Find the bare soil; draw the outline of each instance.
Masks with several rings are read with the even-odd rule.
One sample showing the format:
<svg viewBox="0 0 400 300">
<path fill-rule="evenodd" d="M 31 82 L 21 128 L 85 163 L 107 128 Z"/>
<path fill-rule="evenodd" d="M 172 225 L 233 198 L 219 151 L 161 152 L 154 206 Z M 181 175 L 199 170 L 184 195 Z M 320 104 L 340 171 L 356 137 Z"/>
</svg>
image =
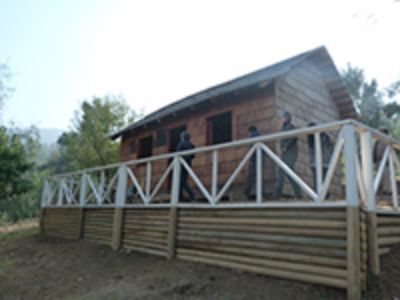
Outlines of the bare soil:
<svg viewBox="0 0 400 300">
<path fill-rule="evenodd" d="M 212 299 L 274 299 L 288 300 L 325 299 L 345 299 L 345 291 L 283 280 L 237 271 L 177 260 L 167 261 L 163 258 L 138 253 L 114 252 L 109 247 L 89 243 L 85 241 L 68 241 L 56 238 L 43 238 L 37 235 L 37 227 L 6 233 L 0 233 L 0 299 L 76 299 L 80 300 L 99 299 L 175 299 L 179 300 Z M 384 256 L 382 277 L 372 279 L 372 286 L 364 297 L 369 300 L 396 299 L 396 295 L 400 295 L 400 248 L 395 254 Z"/>
</svg>

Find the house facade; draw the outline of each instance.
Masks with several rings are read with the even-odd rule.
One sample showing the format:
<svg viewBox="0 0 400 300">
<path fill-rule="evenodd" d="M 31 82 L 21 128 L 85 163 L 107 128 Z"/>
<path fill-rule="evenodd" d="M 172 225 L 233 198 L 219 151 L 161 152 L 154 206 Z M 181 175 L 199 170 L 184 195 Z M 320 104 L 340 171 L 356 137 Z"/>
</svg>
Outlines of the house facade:
<svg viewBox="0 0 400 300">
<path fill-rule="evenodd" d="M 295 127 L 304 127 L 311 122 L 319 124 L 346 118 L 356 118 L 356 113 L 352 101 L 326 48 L 320 47 L 243 76 L 194 94 L 164 107 L 153 113 L 113 134 L 112 139 L 121 138 L 121 161 L 133 160 L 175 151 L 181 132 L 185 130 L 191 134 L 193 143 L 198 147 L 243 139 L 248 137 L 248 128 L 252 125 L 257 126 L 262 134 L 268 134 L 278 131 L 278 112 L 287 111 L 291 113 Z M 220 186 L 232 173 L 249 148 L 228 149 L 219 156 L 218 176 Z M 299 138 L 299 155 L 295 171 L 312 187 L 312 179 L 306 138 Z M 211 180 L 211 154 L 203 154 L 196 157 L 193 162 L 193 169 L 205 186 L 209 188 Z M 264 191 L 268 194 L 274 192 L 276 167 L 272 161 L 266 159 L 263 166 Z M 246 179 L 246 168 L 230 190 L 231 199 L 243 197 L 243 189 Z M 341 187 L 340 170 L 337 171 L 331 191 L 332 195 L 339 195 Z M 158 179 L 168 165 L 168 161 L 159 162 L 153 165 L 153 174 L 159 174 Z M 140 182 L 145 185 L 145 166 L 137 165 L 135 171 Z M 279 144 L 267 144 L 274 150 L 279 154 Z M 167 194 L 170 184 L 168 181 L 163 188 Z M 287 186 L 284 190 L 290 194 L 291 189 Z M 157 176 L 153 176 L 155 181 L 151 183 L 156 184 Z"/>
</svg>

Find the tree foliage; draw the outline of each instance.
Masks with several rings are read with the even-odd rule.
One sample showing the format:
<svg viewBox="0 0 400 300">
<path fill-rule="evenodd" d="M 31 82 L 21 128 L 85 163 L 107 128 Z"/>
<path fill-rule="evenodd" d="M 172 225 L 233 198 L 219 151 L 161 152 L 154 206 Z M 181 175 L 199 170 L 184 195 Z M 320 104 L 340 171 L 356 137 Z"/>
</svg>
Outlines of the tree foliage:
<svg viewBox="0 0 400 300">
<path fill-rule="evenodd" d="M 133 121 L 135 114 L 129 107 L 121 97 L 106 96 L 102 98 L 94 97 L 92 100 L 83 102 L 73 118 L 70 130 L 62 134 L 58 141 L 59 151 L 54 153 L 50 163 L 56 172 L 74 170 L 112 163 L 119 161 L 119 143 L 111 140 L 109 136 L 111 133 Z"/>
<path fill-rule="evenodd" d="M 26 217 L 31 217 L 37 213 L 39 201 L 37 197 L 40 184 L 34 167 L 34 159 L 38 142 L 34 129 L 24 130 L 24 131 L 2 127 L 0 131 L 0 217 L 14 221 Z"/>
<path fill-rule="evenodd" d="M 400 107 L 399 103 L 400 87 L 400 81 L 395 82 L 385 88 L 380 88 L 376 79 L 367 80 L 365 75 L 363 69 L 348 64 L 346 69 L 342 70 L 342 77 L 351 96 L 361 121 L 371 127 L 378 128 L 383 126 L 388 127 L 392 134 L 399 136 L 400 132 Z"/>
</svg>

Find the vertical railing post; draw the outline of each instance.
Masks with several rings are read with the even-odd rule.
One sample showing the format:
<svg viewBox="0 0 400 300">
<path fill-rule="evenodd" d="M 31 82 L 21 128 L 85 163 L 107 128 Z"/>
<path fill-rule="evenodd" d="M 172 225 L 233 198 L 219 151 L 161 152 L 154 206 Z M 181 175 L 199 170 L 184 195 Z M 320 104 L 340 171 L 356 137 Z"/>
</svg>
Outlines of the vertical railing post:
<svg viewBox="0 0 400 300">
<path fill-rule="evenodd" d="M 123 222 L 123 217 L 124 209 L 123 207 L 126 201 L 127 181 L 128 177 L 127 176 L 127 165 L 121 165 L 118 170 L 118 177 L 117 190 L 115 198 L 115 204 L 113 220 L 112 238 L 111 245 L 113 250 L 117 250 L 120 248 L 121 242 Z"/>
<path fill-rule="evenodd" d="M 63 179 L 60 179 L 58 182 L 58 195 L 57 206 L 61 206 L 62 205 L 63 191 Z"/>
<path fill-rule="evenodd" d="M 397 209 L 399 207 L 398 200 L 397 182 L 396 177 L 396 172 L 394 166 L 395 161 L 394 157 L 395 153 L 392 148 L 390 151 L 389 159 L 390 177 L 391 185 L 392 199 L 392 203 L 393 207 Z"/>
<path fill-rule="evenodd" d="M 262 149 L 260 144 L 257 144 L 256 151 L 256 197 L 256 201 L 259 205 L 260 204 L 262 203 L 263 193 L 263 185 L 262 166 L 263 163 L 262 158 Z"/>
<path fill-rule="evenodd" d="M 354 125 L 345 125 L 343 130 L 345 143 L 344 144 L 345 169 L 346 183 L 346 201 L 349 206 L 359 206 L 358 192 L 357 175 L 356 167 L 357 155 L 357 147 L 356 143 Z"/>
<path fill-rule="evenodd" d="M 376 194 L 374 190 L 374 170 L 373 157 L 372 136 L 369 131 L 365 131 L 360 134 L 361 151 L 362 179 L 364 182 L 368 211 L 367 212 L 367 233 L 368 237 L 367 239 L 368 247 L 367 247 L 369 266 L 370 270 L 376 275 L 378 275 L 380 271 L 379 251 L 377 230 L 376 207 Z"/>
<path fill-rule="evenodd" d="M 86 203 L 86 199 L 87 185 L 87 177 L 86 173 L 83 173 L 81 179 L 80 195 L 79 198 L 79 205 L 80 207 L 84 207 Z"/>
<path fill-rule="evenodd" d="M 168 239 L 166 253 L 167 251 L 167 259 L 171 259 L 175 256 L 176 240 L 176 234 L 178 218 L 178 211 L 177 204 L 179 203 L 180 193 L 181 185 L 180 187 L 181 165 L 179 156 L 175 155 L 173 162 L 173 177 L 172 182 L 171 201 L 170 214 L 168 234 Z"/>
<path fill-rule="evenodd" d="M 360 134 L 361 149 L 362 177 L 364 181 L 365 190 L 366 194 L 368 210 L 375 210 L 376 206 L 376 199 L 374 189 L 374 169 L 372 153 L 373 152 L 372 145 L 372 137 L 370 132 L 367 131 Z"/>
<path fill-rule="evenodd" d="M 321 138 L 321 136 L 319 132 L 315 132 L 317 133 L 314 133 L 314 139 L 315 165 L 315 169 L 316 175 L 315 173 L 316 179 L 315 177 L 316 187 L 316 192 L 318 195 L 318 202 L 322 202 L 324 200 L 321 198 L 322 180 L 323 182 L 322 176 L 323 178 L 322 169 L 322 163 L 323 165 L 322 159 Z"/>
<path fill-rule="evenodd" d="M 152 168 L 151 161 L 149 161 L 147 162 L 146 171 L 146 194 L 145 192 L 146 199 L 146 204 L 149 204 L 149 202 L 151 191 L 151 184 Z"/>
<path fill-rule="evenodd" d="M 211 195 L 213 200 L 213 204 L 216 204 L 217 193 L 218 183 L 218 151 L 216 150 L 215 149 L 212 153 L 212 168 L 211 187 Z"/>
<path fill-rule="evenodd" d="M 178 204 L 180 195 L 180 187 L 181 167 L 180 163 L 179 156 L 175 156 L 173 162 L 173 174 L 172 183 L 171 200 L 171 204 L 174 205 Z"/>
<path fill-rule="evenodd" d="M 346 187 L 347 217 L 346 216 L 347 234 L 347 241 L 346 239 L 347 249 L 347 299 L 358 300 L 361 298 L 361 241 L 360 212 L 358 196 L 358 189 L 356 164 L 357 158 L 357 147 L 356 143 L 354 125 L 350 124 L 346 124 L 343 129 L 345 143 L 344 144 Z"/>
</svg>

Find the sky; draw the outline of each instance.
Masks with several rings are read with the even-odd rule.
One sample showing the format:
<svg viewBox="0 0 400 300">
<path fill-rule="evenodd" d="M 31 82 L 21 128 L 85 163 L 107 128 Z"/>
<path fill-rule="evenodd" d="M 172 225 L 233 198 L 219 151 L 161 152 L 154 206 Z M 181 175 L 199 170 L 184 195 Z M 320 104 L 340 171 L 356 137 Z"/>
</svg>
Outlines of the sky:
<svg viewBox="0 0 400 300">
<path fill-rule="evenodd" d="M 122 95 L 134 110 L 148 113 L 167 104 L 208 87 L 242 75 L 302 52 L 325 45 L 340 70 L 349 62 L 364 69 L 368 78 L 376 78 L 382 87 L 400 79 L 400 0 L 367 0 L 359 1 L 347 0 L 325 1 L 316 0 L 292 1 L 234 1 L 210 0 L 195 1 L 71 0 L 58 1 L 46 0 L 0 0 L 0 62 L 7 62 L 14 75 L 10 83 L 16 90 L 1 112 L 3 124 L 12 122 L 21 127 L 35 125 L 39 127 L 67 129 L 74 114 L 83 100 L 108 94 Z"/>
</svg>

